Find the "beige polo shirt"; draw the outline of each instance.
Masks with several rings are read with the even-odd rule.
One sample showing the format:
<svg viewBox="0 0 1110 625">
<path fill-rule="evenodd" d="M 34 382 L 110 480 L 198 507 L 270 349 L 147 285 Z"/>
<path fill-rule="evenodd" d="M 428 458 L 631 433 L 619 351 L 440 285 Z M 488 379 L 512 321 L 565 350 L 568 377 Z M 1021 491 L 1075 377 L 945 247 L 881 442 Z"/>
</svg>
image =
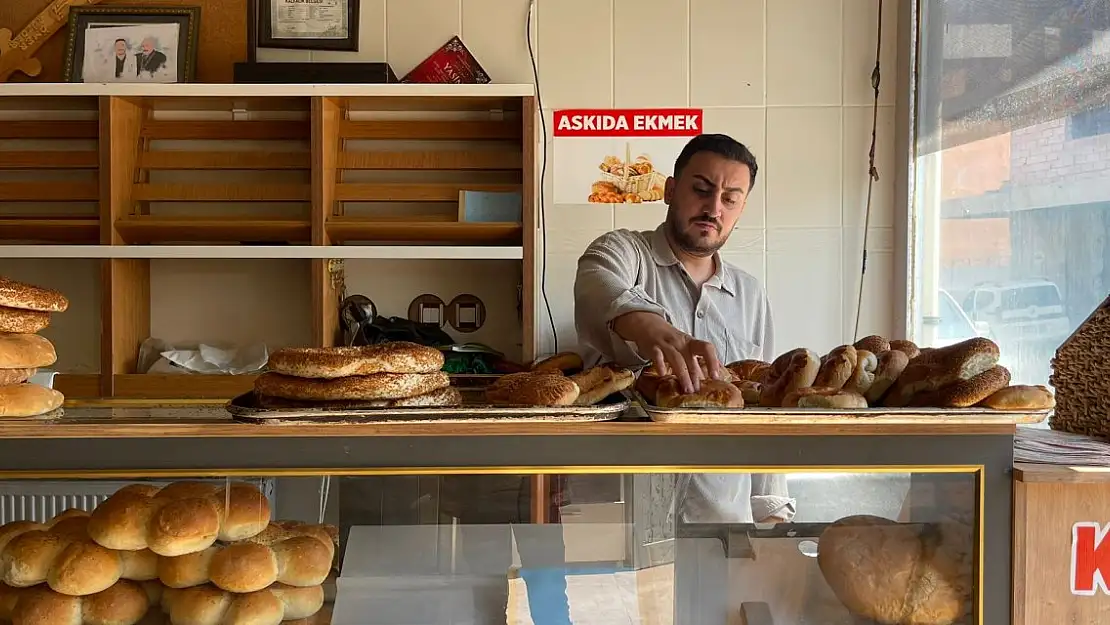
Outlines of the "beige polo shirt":
<svg viewBox="0 0 1110 625">
<path fill-rule="evenodd" d="M 673 327 L 714 345 L 723 364 L 749 358 L 771 360 L 774 356 L 774 329 L 770 306 L 765 290 L 756 278 L 716 256 L 716 273 L 700 288 L 672 252 L 662 226 L 653 231 L 615 230 L 596 239 L 579 259 L 574 290 L 576 327 L 580 349 L 587 366 L 604 361 L 635 367 L 648 362 L 636 352 L 634 345 L 621 339 L 612 329 L 613 319 L 630 312 L 647 311 L 662 315 Z M 795 502 L 789 498 L 784 474 L 751 475 L 745 474 L 693 474 L 678 477 L 678 511 L 684 522 L 750 522 L 773 515 L 793 518 Z"/>
</svg>

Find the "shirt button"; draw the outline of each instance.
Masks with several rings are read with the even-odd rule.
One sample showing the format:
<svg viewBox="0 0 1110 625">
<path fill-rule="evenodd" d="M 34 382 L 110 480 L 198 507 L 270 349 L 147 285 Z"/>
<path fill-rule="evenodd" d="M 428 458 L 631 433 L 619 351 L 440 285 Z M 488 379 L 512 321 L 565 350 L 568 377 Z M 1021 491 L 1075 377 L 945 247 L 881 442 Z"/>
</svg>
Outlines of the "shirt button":
<svg viewBox="0 0 1110 625">
<path fill-rule="evenodd" d="M 705 314 L 704 311 L 698 311 L 696 316 L 700 319 L 704 318 Z"/>
</svg>

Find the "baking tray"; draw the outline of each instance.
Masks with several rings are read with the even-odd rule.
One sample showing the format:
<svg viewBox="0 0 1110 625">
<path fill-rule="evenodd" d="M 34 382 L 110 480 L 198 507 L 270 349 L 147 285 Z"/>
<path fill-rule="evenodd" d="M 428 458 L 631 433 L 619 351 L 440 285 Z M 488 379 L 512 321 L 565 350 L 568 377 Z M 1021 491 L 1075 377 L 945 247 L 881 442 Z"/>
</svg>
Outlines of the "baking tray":
<svg viewBox="0 0 1110 625">
<path fill-rule="evenodd" d="M 286 402 L 280 407 L 261 407 L 253 390 L 231 400 L 225 407 L 234 420 L 258 424 L 356 423 L 391 423 L 558 422 L 595 422 L 615 420 L 632 405 L 621 393 L 614 393 L 597 404 L 590 406 L 547 407 L 490 405 L 485 403 L 480 390 L 460 387 L 464 401 L 463 405 L 454 407 L 418 407 L 388 408 L 374 407 L 358 402 L 330 402 L 326 403 Z"/>
<path fill-rule="evenodd" d="M 983 408 L 893 408 L 879 407 L 863 409 L 839 410 L 784 408 L 662 408 L 651 404 L 636 390 L 630 388 L 629 393 L 654 422 L 691 424 L 710 423 L 759 423 L 771 418 L 787 423 L 801 424 L 810 421 L 817 422 L 834 417 L 841 420 L 879 420 L 897 423 L 908 423 L 946 419 L 956 422 L 997 422 L 1005 420 L 1018 424 L 1031 424 L 1040 423 L 1052 413 L 1052 409 L 1033 411 L 1002 411 Z"/>
</svg>

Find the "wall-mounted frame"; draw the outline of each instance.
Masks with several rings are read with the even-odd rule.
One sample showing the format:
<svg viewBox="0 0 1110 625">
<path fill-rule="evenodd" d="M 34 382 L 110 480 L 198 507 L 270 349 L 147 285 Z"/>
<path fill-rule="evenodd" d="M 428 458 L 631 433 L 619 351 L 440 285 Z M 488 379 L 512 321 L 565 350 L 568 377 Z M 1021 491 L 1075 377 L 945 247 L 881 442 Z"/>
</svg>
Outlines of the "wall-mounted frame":
<svg viewBox="0 0 1110 625">
<path fill-rule="evenodd" d="M 360 0 L 319 0 L 311 3 L 295 0 L 250 0 L 250 28 L 253 41 L 248 47 L 337 51 L 357 51 L 359 44 L 359 30 Z"/>
<path fill-rule="evenodd" d="M 200 13 L 200 7 L 114 6 L 71 7 L 69 15 L 69 31 L 63 77 L 66 82 L 122 83 L 186 83 L 195 80 Z"/>
</svg>

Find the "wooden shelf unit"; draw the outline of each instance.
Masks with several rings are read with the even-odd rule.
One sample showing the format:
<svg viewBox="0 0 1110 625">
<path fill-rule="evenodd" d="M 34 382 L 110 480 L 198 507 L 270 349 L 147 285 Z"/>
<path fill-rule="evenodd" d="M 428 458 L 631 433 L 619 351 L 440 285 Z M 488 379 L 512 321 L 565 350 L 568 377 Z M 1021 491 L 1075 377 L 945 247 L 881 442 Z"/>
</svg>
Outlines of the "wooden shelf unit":
<svg viewBox="0 0 1110 625">
<path fill-rule="evenodd" d="M 523 358 L 533 357 L 536 111 L 530 85 L 428 86 L 397 85 L 325 90 L 300 87 L 167 85 L 133 86 L 41 85 L 48 99 L 0 85 L 0 110 L 43 110 L 35 106 L 95 111 L 95 119 L 0 122 L 0 173 L 18 170 L 95 170 L 95 181 L 0 182 L 0 201 L 49 205 L 52 210 L 0 214 L 0 259 L 6 244 L 44 244 L 42 258 L 75 256 L 55 253 L 73 244 L 96 245 L 98 250 L 142 246 L 220 250 L 245 244 L 305 248 L 376 246 L 366 258 L 388 258 L 390 245 L 411 260 L 420 249 L 450 248 L 451 259 L 472 246 L 476 258 L 522 258 Z M 254 376 L 162 376 L 135 373 L 139 346 L 150 334 L 150 258 L 97 254 L 101 268 L 101 351 L 99 375 L 58 375 L 56 386 L 71 398 L 226 399 L 250 387 Z M 312 343 L 321 346 L 333 345 L 338 331 L 338 294 L 329 273 L 329 256 L 323 250 L 311 254 Z M 456 220 L 460 190 L 523 191 L 523 223 L 461 223 Z M 14 142 L 96 141 L 96 150 L 58 151 L 6 147 Z M 57 212 L 59 203 L 93 202 L 97 213 Z M 200 183 L 174 177 L 182 173 L 205 178 Z M 365 214 L 380 206 L 392 209 L 388 214 Z M 259 171 L 272 178 L 258 182 Z"/>
</svg>

